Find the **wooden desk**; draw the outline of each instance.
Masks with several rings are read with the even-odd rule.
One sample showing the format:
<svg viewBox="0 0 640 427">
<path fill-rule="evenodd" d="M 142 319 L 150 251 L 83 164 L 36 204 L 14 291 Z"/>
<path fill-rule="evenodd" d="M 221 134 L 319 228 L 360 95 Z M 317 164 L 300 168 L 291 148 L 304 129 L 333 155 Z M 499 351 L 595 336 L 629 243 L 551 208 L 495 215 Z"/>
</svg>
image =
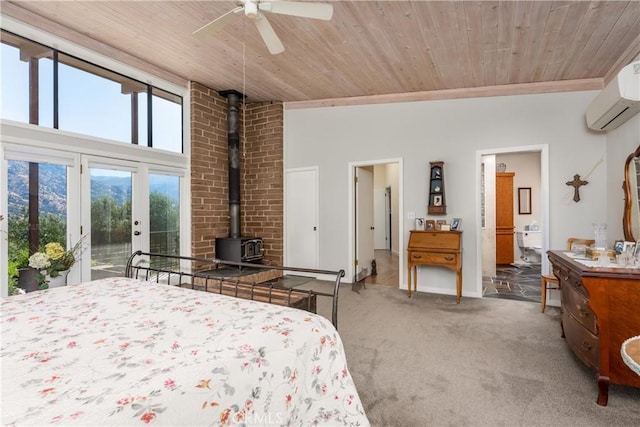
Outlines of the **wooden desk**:
<svg viewBox="0 0 640 427">
<path fill-rule="evenodd" d="M 421 265 L 440 266 L 448 268 L 456 272 L 456 302 L 460 303 L 462 288 L 462 247 L 461 243 L 462 231 L 417 231 L 415 230 L 410 232 L 410 236 L 407 249 L 408 253 L 408 296 L 411 297 L 411 287 L 412 283 L 411 272 L 413 268 L 413 290 L 417 291 L 417 266 Z"/>
<path fill-rule="evenodd" d="M 571 258 L 562 251 L 548 251 L 548 255 L 555 275 L 559 279 L 562 299 L 562 328 L 568 345 L 575 355 L 587 365 L 597 371 L 598 398 L 597 404 L 607 406 L 609 384 L 611 383 L 640 388 L 640 377 L 627 366 L 621 357 L 621 346 L 626 339 L 640 334 L 640 268 L 589 267 Z"/>
</svg>

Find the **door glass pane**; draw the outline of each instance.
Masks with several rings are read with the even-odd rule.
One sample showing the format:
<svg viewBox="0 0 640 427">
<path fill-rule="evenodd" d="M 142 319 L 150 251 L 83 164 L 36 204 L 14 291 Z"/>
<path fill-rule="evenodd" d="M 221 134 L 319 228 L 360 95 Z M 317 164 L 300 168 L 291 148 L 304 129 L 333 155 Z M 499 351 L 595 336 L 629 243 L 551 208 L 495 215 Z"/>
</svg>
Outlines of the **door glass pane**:
<svg viewBox="0 0 640 427">
<path fill-rule="evenodd" d="M 127 261 L 132 252 L 131 220 L 132 172 L 107 169 L 91 168 L 91 182 L 90 186 L 91 198 L 91 280 L 108 277 L 123 276 Z"/>
<path fill-rule="evenodd" d="M 179 202 L 180 198 L 179 184 L 180 178 L 174 175 L 156 174 L 149 174 L 150 214 L 150 252 L 153 253 L 176 255 L 180 255 L 180 206 Z M 177 267 L 177 263 L 174 265 L 163 265 L 162 267 Z M 161 267 L 156 265 L 151 265 L 154 267 Z M 157 262 L 155 258 L 151 261 Z M 166 262 L 170 260 L 161 260 Z"/>
<path fill-rule="evenodd" d="M 28 260 L 30 253 L 44 250 L 46 243 L 59 242 L 65 249 L 67 245 L 67 166 L 61 165 L 13 160 L 8 160 L 8 258 L 9 294 L 16 294 L 18 284 L 24 289 L 34 290 L 26 282 L 18 283 L 19 270 L 28 267 Z"/>
</svg>

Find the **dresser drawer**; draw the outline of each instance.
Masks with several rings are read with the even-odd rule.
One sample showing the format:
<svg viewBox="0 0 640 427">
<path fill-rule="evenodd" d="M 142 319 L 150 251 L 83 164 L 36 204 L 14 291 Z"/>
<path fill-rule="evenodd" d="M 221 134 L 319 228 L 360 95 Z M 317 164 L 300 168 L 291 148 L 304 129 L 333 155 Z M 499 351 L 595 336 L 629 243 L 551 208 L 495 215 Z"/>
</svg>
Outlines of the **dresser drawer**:
<svg viewBox="0 0 640 427">
<path fill-rule="evenodd" d="M 575 284 L 570 281 L 564 281 L 561 283 L 562 297 L 562 305 L 563 309 L 572 315 L 577 321 L 594 335 L 598 335 L 597 319 L 594 314 L 588 306 L 588 299 L 584 296 L 576 291 Z"/>
<path fill-rule="evenodd" d="M 457 258 L 457 254 L 447 253 L 430 252 L 426 252 L 412 251 L 410 254 L 410 261 L 416 263 L 420 263 L 438 265 L 455 265 Z"/>
<path fill-rule="evenodd" d="M 577 356 L 586 364 L 594 369 L 599 370 L 600 366 L 599 349 L 599 338 L 590 332 L 569 312 L 563 312 L 563 328 L 567 342 Z"/>
</svg>

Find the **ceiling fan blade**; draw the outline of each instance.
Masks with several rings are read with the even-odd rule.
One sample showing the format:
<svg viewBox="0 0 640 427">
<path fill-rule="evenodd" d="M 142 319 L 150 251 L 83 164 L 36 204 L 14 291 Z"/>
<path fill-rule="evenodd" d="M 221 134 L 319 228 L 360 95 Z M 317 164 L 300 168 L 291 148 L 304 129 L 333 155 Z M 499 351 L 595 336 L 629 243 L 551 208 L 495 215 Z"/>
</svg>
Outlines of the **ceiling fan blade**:
<svg viewBox="0 0 640 427">
<path fill-rule="evenodd" d="M 268 49 L 271 54 L 277 54 L 282 52 L 285 50 L 283 45 L 273 28 L 267 19 L 263 14 L 258 14 L 254 20 L 254 22 L 262 38 Z"/>
<path fill-rule="evenodd" d="M 331 20 L 333 12 L 333 7 L 331 4 L 323 3 L 300 2 L 278 1 L 274 1 L 272 2 L 262 2 L 258 3 L 258 8 L 263 11 L 279 14 L 318 19 L 325 20 Z"/>
<path fill-rule="evenodd" d="M 235 16 L 243 10 L 243 6 L 239 6 L 212 21 L 198 29 L 193 32 L 192 35 L 200 36 L 202 35 L 223 27 L 229 23 Z"/>
</svg>

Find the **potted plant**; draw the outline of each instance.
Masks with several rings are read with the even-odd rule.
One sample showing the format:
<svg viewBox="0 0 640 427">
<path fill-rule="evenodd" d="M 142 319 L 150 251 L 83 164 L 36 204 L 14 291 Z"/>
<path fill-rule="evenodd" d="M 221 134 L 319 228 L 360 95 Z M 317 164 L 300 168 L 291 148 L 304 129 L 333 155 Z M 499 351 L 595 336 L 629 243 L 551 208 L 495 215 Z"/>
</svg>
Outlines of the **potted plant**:
<svg viewBox="0 0 640 427">
<path fill-rule="evenodd" d="M 36 275 L 36 279 L 38 283 L 38 289 L 44 289 L 66 285 L 66 281 L 70 268 L 74 265 L 82 251 L 82 238 L 72 248 L 66 251 L 59 242 L 51 242 L 46 244 L 43 252 L 37 252 L 29 257 L 29 266 L 38 271 Z"/>
</svg>

